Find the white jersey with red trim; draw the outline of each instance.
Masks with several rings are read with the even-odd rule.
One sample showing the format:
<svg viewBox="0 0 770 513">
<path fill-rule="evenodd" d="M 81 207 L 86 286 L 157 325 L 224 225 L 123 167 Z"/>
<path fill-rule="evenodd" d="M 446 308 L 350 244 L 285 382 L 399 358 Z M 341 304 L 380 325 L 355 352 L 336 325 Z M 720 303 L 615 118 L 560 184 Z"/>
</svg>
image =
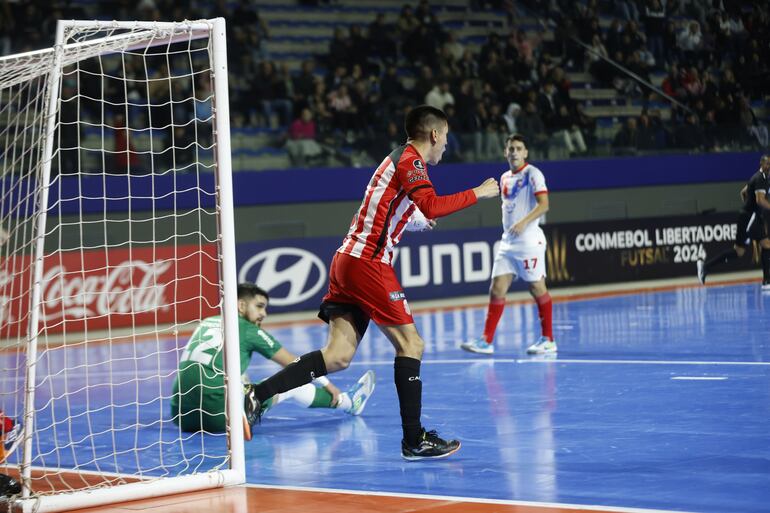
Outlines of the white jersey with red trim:
<svg viewBox="0 0 770 513">
<path fill-rule="evenodd" d="M 543 235 L 539 226 L 542 221 L 542 216 L 528 225 L 524 232 L 517 236 L 513 235 L 510 231 L 511 227 L 529 214 L 537 205 L 536 195 L 548 193 L 543 173 L 535 166 L 525 163 L 522 167 L 514 171 L 510 169 L 501 175 L 500 186 L 502 205 L 502 221 L 504 230 L 502 238 L 505 242 L 513 244 L 525 244 L 542 239 Z"/>
</svg>

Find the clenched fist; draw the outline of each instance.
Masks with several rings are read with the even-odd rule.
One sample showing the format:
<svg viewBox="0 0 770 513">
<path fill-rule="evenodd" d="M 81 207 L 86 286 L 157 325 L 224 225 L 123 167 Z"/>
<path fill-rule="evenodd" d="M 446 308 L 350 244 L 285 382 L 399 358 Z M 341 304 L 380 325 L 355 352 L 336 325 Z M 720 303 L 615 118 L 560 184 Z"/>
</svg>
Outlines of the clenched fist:
<svg viewBox="0 0 770 513">
<path fill-rule="evenodd" d="M 474 188 L 473 191 L 478 199 L 484 198 L 488 198 L 497 197 L 500 192 L 499 186 L 497 182 L 494 178 L 489 178 L 479 186 Z"/>
</svg>

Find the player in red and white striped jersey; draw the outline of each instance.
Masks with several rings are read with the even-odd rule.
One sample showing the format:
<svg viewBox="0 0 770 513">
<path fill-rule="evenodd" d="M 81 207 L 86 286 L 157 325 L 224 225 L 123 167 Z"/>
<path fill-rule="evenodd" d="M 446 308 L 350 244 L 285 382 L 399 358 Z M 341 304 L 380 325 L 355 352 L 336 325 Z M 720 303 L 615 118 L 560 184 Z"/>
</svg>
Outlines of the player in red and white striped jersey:
<svg viewBox="0 0 770 513">
<path fill-rule="evenodd" d="M 493 340 L 497 325 L 503 313 L 507 291 L 514 279 L 520 278 L 528 283 L 530 292 L 537 305 L 541 324 L 541 337 L 526 350 L 530 354 L 556 353 L 557 347 L 552 334 L 552 300 L 545 283 L 546 271 L 546 238 L 540 226 L 541 218 L 549 209 L 548 192 L 543 174 L 538 168 L 526 162 L 528 151 L 524 137 L 520 135 L 511 135 L 506 139 L 505 156 L 511 168 L 501 176 L 503 233 L 493 266 L 489 301 L 483 336 L 461 344 L 462 349 L 475 353 L 490 354 L 494 352 Z"/>
<path fill-rule="evenodd" d="M 348 367 L 367 328 L 369 320 L 373 320 L 390 341 L 396 350 L 394 378 L 399 399 L 403 430 L 402 457 L 411 460 L 446 457 L 460 449 L 460 441 L 441 439 L 435 431 L 426 431 L 420 422 L 422 387 L 420 367 L 424 344 L 416 328 L 404 293 L 391 265 L 393 249 L 410 225 L 431 226 L 435 219 L 473 205 L 480 198 L 496 197 L 500 192 L 496 180 L 489 178 L 476 188 L 445 196 L 437 195 L 428 175 L 427 164 L 434 165 L 440 161 L 447 145 L 448 125 L 446 115 L 439 109 L 423 105 L 410 110 L 405 121 L 407 143 L 392 152 L 376 169 L 368 185 L 360 207 L 354 216 L 348 233 L 333 259 L 329 275 L 329 288 L 320 309 L 319 317 L 330 324 L 327 343 L 322 350 L 309 353 L 248 391 L 246 401 L 253 409 L 273 395 L 306 384 L 313 379 Z"/>
</svg>

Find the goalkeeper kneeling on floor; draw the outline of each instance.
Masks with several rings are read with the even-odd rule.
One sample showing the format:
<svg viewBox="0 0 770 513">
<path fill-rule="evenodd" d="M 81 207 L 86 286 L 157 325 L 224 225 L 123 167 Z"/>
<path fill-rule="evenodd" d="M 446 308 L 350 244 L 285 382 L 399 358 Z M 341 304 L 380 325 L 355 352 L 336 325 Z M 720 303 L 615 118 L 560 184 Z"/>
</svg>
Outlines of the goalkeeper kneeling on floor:
<svg viewBox="0 0 770 513">
<path fill-rule="evenodd" d="M 206 431 L 212 433 L 220 433 L 226 431 L 225 379 L 223 353 L 223 329 L 221 316 L 212 316 L 201 321 L 182 353 L 171 399 L 171 419 L 186 432 Z M 252 354 L 256 352 L 284 367 L 297 358 L 260 326 L 266 317 L 269 298 L 267 292 L 252 283 L 240 283 L 238 287 L 239 330 L 241 374 L 245 376 Z M 261 407 L 263 412 L 281 402 L 291 399 L 308 408 L 333 408 L 352 415 L 360 415 L 372 393 L 375 385 L 374 371 L 369 370 L 347 392 L 342 392 L 324 376 L 313 382 L 274 396 Z M 255 412 L 244 412 L 244 436 L 246 440 L 252 439 L 251 423 L 246 420 L 246 415 Z"/>
</svg>

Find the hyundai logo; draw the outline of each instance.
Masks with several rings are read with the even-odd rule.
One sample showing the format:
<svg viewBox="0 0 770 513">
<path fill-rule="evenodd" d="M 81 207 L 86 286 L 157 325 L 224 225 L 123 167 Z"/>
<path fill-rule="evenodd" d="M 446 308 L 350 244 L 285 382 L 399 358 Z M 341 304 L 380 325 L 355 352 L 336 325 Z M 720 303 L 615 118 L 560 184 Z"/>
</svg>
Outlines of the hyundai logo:
<svg viewBox="0 0 770 513">
<path fill-rule="evenodd" d="M 311 298 L 324 286 L 326 279 L 326 268 L 321 259 L 311 252 L 295 247 L 277 247 L 260 252 L 249 259 L 244 263 L 239 272 L 238 281 L 243 282 L 249 281 L 255 283 L 270 294 L 270 303 L 275 306 L 286 306 L 301 303 Z"/>
</svg>

